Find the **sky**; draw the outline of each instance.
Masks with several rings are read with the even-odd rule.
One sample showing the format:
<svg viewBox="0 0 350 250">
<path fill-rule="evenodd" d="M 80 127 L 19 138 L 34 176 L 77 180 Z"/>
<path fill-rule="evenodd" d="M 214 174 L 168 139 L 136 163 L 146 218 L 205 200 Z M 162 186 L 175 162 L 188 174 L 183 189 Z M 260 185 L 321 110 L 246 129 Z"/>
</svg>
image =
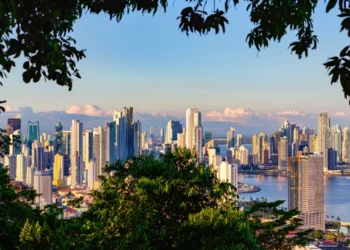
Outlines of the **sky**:
<svg viewBox="0 0 350 250">
<path fill-rule="evenodd" d="M 311 51 L 309 57 L 300 60 L 288 50 L 289 43 L 295 40 L 295 34 L 291 33 L 283 39 L 281 43 L 271 43 L 269 47 L 258 53 L 254 47 L 250 49 L 245 41 L 245 37 L 252 27 L 244 5 L 231 9 L 227 16 L 230 22 L 225 34 L 201 36 L 194 34 L 187 36 L 179 30 L 177 18 L 183 6 L 179 1 L 175 1 L 172 8 L 172 0 L 166 14 L 158 12 L 155 16 L 138 13 L 126 15 L 121 22 L 111 21 L 104 15 L 86 15 L 76 23 L 73 36 L 77 41 L 78 48 L 87 49 L 87 58 L 77 64 L 83 79 L 74 81 L 73 91 L 69 92 L 67 87 L 61 87 L 52 82 L 43 82 L 26 84 L 22 82 L 21 59 L 17 63 L 18 67 L 3 81 L 4 85 L 1 90 L 1 98 L 5 98 L 11 106 L 31 106 L 35 112 L 57 111 L 68 110 L 73 106 L 96 105 L 103 110 L 111 110 L 125 106 L 133 106 L 137 110 L 144 112 L 165 112 L 175 116 L 184 116 L 186 107 L 198 107 L 203 113 L 222 112 L 228 108 L 235 109 L 247 107 L 257 112 L 282 112 L 292 110 L 299 110 L 304 112 L 317 113 L 321 111 L 349 113 L 349 105 L 342 92 L 340 85 L 330 86 L 330 78 L 322 64 L 331 56 L 337 55 L 343 47 L 347 45 L 348 39 L 345 33 L 339 33 L 341 19 L 336 16 L 336 10 L 326 15 L 323 1 L 319 2 L 314 18 L 314 26 L 320 42 L 317 51 Z"/>
</svg>

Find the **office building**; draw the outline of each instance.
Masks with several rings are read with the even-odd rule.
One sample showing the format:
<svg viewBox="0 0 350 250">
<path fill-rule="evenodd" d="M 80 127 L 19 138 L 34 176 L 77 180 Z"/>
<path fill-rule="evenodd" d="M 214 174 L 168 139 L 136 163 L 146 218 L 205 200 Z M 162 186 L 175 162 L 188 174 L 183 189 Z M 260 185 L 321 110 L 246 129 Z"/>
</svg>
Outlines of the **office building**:
<svg viewBox="0 0 350 250">
<path fill-rule="evenodd" d="M 280 141 L 278 145 L 278 169 L 281 170 L 287 170 L 288 160 L 288 140 L 286 136 L 285 136 L 281 138 L 280 137 Z"/>
<path fill-rule="evenodd" d="M 227 133 L 227 148 L 235 147 L 235 130 L 232 126 L 229 131 Z"/>
<path fill-rule="evenodd" d="M 96 171 L 96 165 L 94 161 L 91 161 L 86 164 L 87 174 L 87 183 L 88 189 L 92 190 L 94 189 L 94 185 L 97 180 Z"/>
<path fill-rule="evenodd" d="M 299 218 L 303 219 L 303 224 L 302 228 L 306 229 L 325 230 L 324 211 L 324 188 L 323 159 L 323 155 L 304 155 L 296 157 L 290 157 L 288 161 L 288 209 L 298 209 L 300 212 Z"/>
<path fill-rule="evenodd" d="M 42 145 L 37 141 L 34 141 L 32 144 L 32 148 L 31 153 L 32 151 L 31 160 L 32 166 L 36 169 L 34 170 L 40 171 L 44 170 L 46 166 L 45 167 L 43 159 L 44 155 L 44 149 Z"/>
<path fill-rule="evenodd" d="M 331 127 L 329 133 L 330 131 L 329 142 L 329 147 L 335 149 L 333 150 L 337 151 L 337 161 L 340 161 L 342 152 L 342 131 L 340 125 L 336 125 Z"/>
<path fill-rule="evenodd" d="M 63 131 L 62 134 L 62 154 L 70 156 L 71 139 L 71 131 Z"/>
<path fill-rule="evenodd" d="M 39 121 L 34 122 L 28 121 L 27 131 L 27 135 L 26 137 L 28 148 L 30 149 L 30 153 L 32 148 L 32 144 L 34 141 L 38 141 L 39 143 L 39 134 L 40 136 L 39 129 Z"/>
<path fill-rule="evenodd" d="M 309 141 L 309 151 L 312 152 L 318 152 L 318 139 L 316 134 L 312 134 L 311 136 L 310 134 Z"/>
<path fill-rule="evenodd" d="M 348 127 L 346 126 L 342 131 L 342 157 L 342 161 L 346 162 L 350 162 L 350 131 Z"/>
<path fill-rule="evenodd" d="M 259 134 L 258 141 L 258 160 L 260 164 L 264 164 L 265 162 L 264 151 L 268 144 L 267 141 L 267 135 L 263 132 Z"/>
<path fill-rule="evenodd" d="M 21 183 L 26 184 L 26 176 L 27 168 L 29 165 L 29 161 L 28 157 L 21 153 L 21 154 L 16 155 L 16 181 L 23 182 Z"/>
<path fill-rule="evenodd" d="M 70 132 L 71 132 L 70 143 L 70 157 L 73 158 L 74 156 L 78 156 L 82 157 L 83 141 L 83 123 L 78 120 L 72 120 L 72 124 Z"/>
<path fill-rule="evenodd" d="M 62 130 L 63 128 L 62 123 L 61 125 L 59 118 L 58 121 L 56 125 L 55 126 L 55 153 L 58 154 L 62 154 L 64 153 L 63 146 L 63 139 L 62 141 L 63 134 Z"/>
<path fill-rule="evenodd" d="M 8 168 L 8 172 L 11 179 L 15 180 L 16 176 L 16 167 L 17 169 L 16 162 L 16 155 L 5 155 L 4 160 L 4 166 Z"/>
<path fill-rule="evenodd" d="M 171 120 L 167 123 L 166 130 L 166 135 L 165 142 L 167 143 L 171 143 L 177 141 L 177 135 L 180 133 L 182 133 L 182 126 L 180 122 L 181 121 L 175 121 Z"/>
<path fill-rule="evenodd" d="M 327 172 L 328 168 L 328 150 L 329 144 L 328 146 L 329 128 L 330 123 L 329 121 L 328 114 L 327 112 L 323 112 L 318 115 L 318 152 L 322 154 L 324 163 L 323 164 L 324 172 Z"/>
<path fill-rule="evenodd" d="M 10 125 L 12 127 L 13 131 L 13 132 L 17 130 L 21 130 L 21 118 L 8 118 L 7 125 Z"/>
<path fill-rule="evenodd" d="M 214 139 L 212 137 L 212 132 L 205 132 L 204 135 L 204 144 L 207 144 L 210 140 Z"/>
<path fill-rule="evenodd" d="M 152 140 L 153 142 L 155 139 L 155 131 L 154 127 L 151 127 L 150 130 L 150 137 Z"/>
<path fill-rule="evenodd" d="M 236 139 L 236 146 L 239 147 L 243 145 L 243 135 L 241 134 L 237 134 Z"/>
<path fill-rule="evenodd" d="M 186 147 L 189 149 L 194 150 L 198 158 L 198 161 L 203 161 L 203 151 L 202 147 L 203 139 L 203 133 L 201 119 L 201 113 L 198 109 L 194 108 L 188 108 L 186 112 Z"/>
<path fill-rule="evenodd" d="M 89 161 L 93 159 L 93 132 L 90 130 L 84 130 L 83 135 L 83 152 L 82 156 L 83 160 L 84 163 L 88 163 Z"/>
<path fill-rule="evenodd" d="M 35 171 L 34 176 L 34 188 L 36 191 L 40 196 L 36 198 L 36 202 L 38 207 L 42 208 L 46 205 L 52 204 L 52 175 L 51 171 L 47 170 L 43 170 L 45 171 Z"/>
<path fill-rule="evenodd" d="M 60 154 L 56 154 L 54 158 L 53 171 L 53 185 L 58 186 L 64 185 L 64 156 Z"/>
<path fill-rule="evenodd" d="M 232 184 L 233 186 L 237 188 L 238 186 L 238 165 L 236 164 L 230 164 L 227 162 L 221 162 L 219 166 L 219 171 L 217 172 L 217 176 L 220 181 L 223 182 L 228 182 Z"/>
</svg>

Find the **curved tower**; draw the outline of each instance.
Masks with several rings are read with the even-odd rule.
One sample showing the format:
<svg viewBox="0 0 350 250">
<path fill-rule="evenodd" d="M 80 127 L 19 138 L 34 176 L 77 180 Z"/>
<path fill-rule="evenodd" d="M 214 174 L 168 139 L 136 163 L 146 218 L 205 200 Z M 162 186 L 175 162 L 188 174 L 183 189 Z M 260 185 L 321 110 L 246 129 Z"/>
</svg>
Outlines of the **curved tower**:
<svg viewBox="0 0 350 250">
<path fill-rule="evenodd" d="M 55 126 L 55 142 L 56 148 L 55 152 L 61 154 L 63 153 L 62 142 L 62 133 L 63 135 L 62 131 L 63 127 L 61 124 L 59 118 L 58 121 L 56 125 Z"/>
</svg>

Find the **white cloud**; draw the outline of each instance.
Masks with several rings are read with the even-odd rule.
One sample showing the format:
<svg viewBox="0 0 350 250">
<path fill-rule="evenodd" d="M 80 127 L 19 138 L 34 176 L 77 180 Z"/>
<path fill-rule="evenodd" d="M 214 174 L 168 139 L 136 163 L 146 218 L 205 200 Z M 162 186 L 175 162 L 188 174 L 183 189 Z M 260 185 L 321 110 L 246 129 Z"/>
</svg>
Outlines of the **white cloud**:
<svg viewBox="0 0 350 250">
<path fill-rule="evenodd" d="M 105 111 L 103 110 L 99 107 L 100 106 L 87 104 L 88 105 L 73 105 L 66 110 L 66 113 L 71 114 L 82 114 L 90 116 L 109 116 L 111 111 Z"/>
<path fill-rule="evenodd" d="M 306 113 L 301 111 L 289 110 L 290 111 L 286 111 L 278 112 L 277 115 L 284 116 L 300 116 L 304 117 L 308 115 L 310 115 Z"/>
<path fill-rule="evenodd" d="M 31 107 L 27 106 L 17 107 L 19 106 L 12 106 L 8 105 L 6 106 L 5 107 L 5 111 L 11 113 L 9 112 L 14 113 L 33 113 L 33 109 Z"/>
</svg>

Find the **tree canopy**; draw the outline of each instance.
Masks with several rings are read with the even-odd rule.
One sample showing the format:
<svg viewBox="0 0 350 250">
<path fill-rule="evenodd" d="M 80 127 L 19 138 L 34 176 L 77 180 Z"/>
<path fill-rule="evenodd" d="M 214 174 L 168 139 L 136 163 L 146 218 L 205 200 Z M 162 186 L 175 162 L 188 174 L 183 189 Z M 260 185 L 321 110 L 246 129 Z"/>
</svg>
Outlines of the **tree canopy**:
<svg viewBox="0 0 350 250">
<path fill-rule="evenodd" d="M 21 200 L 15 192 L 7 188 L 0 188 L 0 211 L 3 215 L 9 212 L 10 216 L 0 218 L 0 249 L 60 249 L 198 249 L 282 249 L 292 249 L 296 245 L 303 246 L 308 242 L 310 231 L 299 232 L 295 237 L 287 237 L 288 233 L 297 229 L 301 221 L 293 217 L 299 213 L 295 210 L 287 211 L 278 208 L 284 201 L 269 203 L 265 201 L 252 201 L 243 209 L 237 205 L 237 196 L 234 188 L 231 184 L 217 180 L 215 171 L 202 163 L 198 164 L 195 157 L 187 150 L 179 150 L 173 154 L 169 153 L 157 159 L 151 156 L 144 156 L 131 158 L 124 162 L 120 161 L 105 168 L 105 176 L 101 176 L 101 189 L 92 191 L 93 203 L 80 217 L 68 219 L 59 219 L 58 215 L 63 211 L 55 205 L 48 206 L 42 211 L 32 209 L 30 205 L 33 199 Z M 11 185 L 4 169 L 0 171 L 0 177 L 6 187 Z M 2 206 L 4 197 L 3 192 L 10 193 L 14 197 L 7 201 L 6 206 Z M 264 222 L 265 215 L 272 216 L 275 220 Z M 18 203 L 22 210 L 17 210 L 10 213 L 9 209 L 16 208 Z M 16 220 L 15 228 L 10 222 Z M 11 237 L 6 238 L 11 232 Z M 8 218 L 5 222 L 2 218 Z"/>
<path fill-rule="evenodd" d="M 106 13 L 113 20 L 118 22 L 122 20 L 123 16 L 131 12 L 138 12 L 155 14 L 159 11 L 166 11 L 169 3 L 167 0 L 70 0 L 53 1 L 49 0 L 34 0 L 30 1 L 18 0 L 5 0 L 0 2 L 0 78 L 5 77 L 16 65 L 15 61 L 21 54 L 25 59 L 23 66 L 23 79 L 24 83 L 37 82 L 42 78 L 46 80 L 51 80 L 62 86 L 67 86 L 71 91 L 74 77 L 81 78 L 75 62 L 85 58 L 85 50 L 76 48 L 75 45 L 76 41 L 72 36 L 75 22 L 86 12 L 94 14 Z M 313 16 L 318 0 L 301 1 L 273 0 L 264 1 L 256 0 L 246 0 L 248 5 L 246 9 L 254 26 L 246 38 L 249 47 L 254 47 L 258 50 L 268 46 L 270 42 L 279 41 L 290 31 L 297 31 L 296 40 L 290 44 L 291 52 L 295 54 L 300 58 L 307 57 L 310 51 L 317 48 L 318 41 L 313 25 Z M 187 0 L 188 6 L 179 13 L 178 21 L 180 30 L 188 35 L 194 33 L 204 35 L 212 31 L 216 33 L 225 32 L 225 28 L 228 23 L 227 17 L 231 14 L 234 7 L 243 2 L 238 0 L 211 1 L 203 0 Z M 337 56 L 330 57 L 324 65 L 331 76 L 331 84 L 340 82 L 346 99 L 350 94 L 349 74 L 350 64 L 350 47 L 346 45 Z M 341 20 L 340 31 L 346 32 L 350 37 L 350 0 L 327 0 L 326 12 L 336 9 Z"/>
</svg>

